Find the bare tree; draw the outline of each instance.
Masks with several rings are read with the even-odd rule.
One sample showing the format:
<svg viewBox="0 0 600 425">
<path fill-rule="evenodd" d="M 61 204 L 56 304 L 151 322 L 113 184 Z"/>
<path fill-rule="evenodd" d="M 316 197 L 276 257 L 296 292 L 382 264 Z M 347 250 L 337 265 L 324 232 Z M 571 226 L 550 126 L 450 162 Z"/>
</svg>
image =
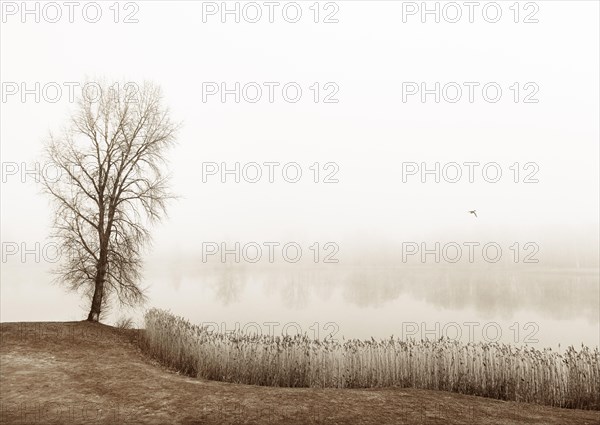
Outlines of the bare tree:
<svg viewBox="0 0 600 425">
<path fill-rule="evenodd" d="M 150 241 L 149 225 L 161 219 L 166 213 L 166 203 L 172 196 L 168 190 L 168 178 L 163 172 L 166 150 L 175 143 L 175 136 L 178 126 L 169 119 L 169 112 L 161 103 L 160 88 L 148 82 L 141 87 L 130 83 L 120 89 L 99 85 L 96 90 L 84 92 L 68 127 L 59 138 L 51 137 L 45 151 L 46 159 L 60 170 L 61 179 L 42 177 L 44 191 L 51 196 L 55 210 L 53 236 L 59 239 L 64 256 L 57 272 L 60 280 L 74 290 L 82 290 L 92 299 L 87 321 L 98 321 L 101 312 L 114 294 L 122 304 L 133 306 L 145 300 L 144 292 L 140 285 L 143 249 Z"/>
</svg>

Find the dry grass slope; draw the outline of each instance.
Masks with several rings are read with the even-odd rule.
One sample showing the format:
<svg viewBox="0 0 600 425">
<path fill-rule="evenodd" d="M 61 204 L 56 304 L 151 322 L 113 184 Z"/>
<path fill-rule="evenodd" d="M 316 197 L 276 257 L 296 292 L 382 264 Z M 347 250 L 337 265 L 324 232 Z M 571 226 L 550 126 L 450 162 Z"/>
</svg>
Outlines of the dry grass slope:
<svg viewBox="0 0 600 425">
<path fill-rule="evenodd" d="M 450 391 L 505 400 L 542 404 L 559 407 L 600 410 L 600 351 L 583 347 L 578 351 L 571 347 L 562 355 L 547 349 L 541 351 L 531 348 L 521 348 L 495 343 L 462 344 L 455 341 L 402 341 L 397 339 L 361 341 L 349 340 L 342 342 L 312 340 L 305 336 L 284 337 L 245 335 L 240 333 L 222 334 L 214 333 L 162 310 L 152 309 L 145 315 L 145 331 L 144 349 L 168 366 L 191 376 L 236 383 L 281 387 L 358 388 L 387 387 L 404 387 Z"/>
<path fill-rule="evenodd" d="M 4 425 L 45 424 L 78 425 L 102 424 L 145 425 L 183 424 L 188 425 L 236 424 L 255 425 L 346 425 L 600 425 L 600 411 L 559 408 L 526 403 L 519 403 L 438 391 L 404 388 L 334 389 L 304 388 L 287 388 L 236 384 L 193 378 L 167 370 L 142 352 L 138 345 L 144 334 L 144 330 L 124 330 L 86 321 L 65 323 L 0 323 L 0 423 Z"/>
</svg>

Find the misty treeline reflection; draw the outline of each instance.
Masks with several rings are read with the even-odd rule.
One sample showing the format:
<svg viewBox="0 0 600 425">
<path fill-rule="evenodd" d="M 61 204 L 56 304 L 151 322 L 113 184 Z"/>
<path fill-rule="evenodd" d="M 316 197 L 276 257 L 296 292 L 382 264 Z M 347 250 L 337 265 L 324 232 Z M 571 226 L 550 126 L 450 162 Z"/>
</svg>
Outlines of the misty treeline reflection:
<svg viewBox="0 0 600 425">
<path fill-rule="evenodd" d="M 582 318 L 594 323 L 599 322 L 598 285 L 600 276 L 597 268 L 591 269 L 561 268 L 543 268 L 533 265 L 516 265 L 511 267 L 481 266 L 466 267 L 420 266 L 397 266 L 393 267 L 360 265 L 350 266 L 338 264 L 316 265 L 311 266 L 287 264 L 282 266 L 230 265 L 180 264 L 161 270 L 167 273 L 165 277 L 173 289 L 178 290 L 183 280 L 212 289 L 218 302 L 228 305 L 243 301 L 243 294 L 247 287 L 258 284 L 265 292 L 277 294 L 279 301 L 289 308 L 307 308 L 314 299 L 327 300 L 333 297 L 341 297 L 347 302 L 360 307 L 377 307 L 403 296 L 421 300 L 438 307 L 453 310 L 472 308 L 479 312 L 492 315 L 509 315 L 516 311 L 524 310 L 554 319 L 565 319 Z"/>
</svg>

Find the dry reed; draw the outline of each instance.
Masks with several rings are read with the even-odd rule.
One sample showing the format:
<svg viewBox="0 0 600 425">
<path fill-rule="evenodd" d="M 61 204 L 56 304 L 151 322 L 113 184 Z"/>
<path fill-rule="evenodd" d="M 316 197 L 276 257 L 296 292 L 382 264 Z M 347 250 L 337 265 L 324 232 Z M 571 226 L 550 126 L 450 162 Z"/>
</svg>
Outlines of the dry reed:
<svg viewBox="0 0 600 425">
<path fill-rule="evenodd" d="M 168 366 L 191 376 L 236 383 L 285 387 L 323 387 L 346 388 L 385 387 L 396 386 L 450 391 L 505 400 L 543 404 L 561 407 L 600 410 L 600 351 L 583 346 L 579 352 L 570 346 L 562 355 L 547 348 L 541 351 L 529 347 L 517 347 L 496 343 L 462 343 L 445 339 L 434 341 L 401 340 L 393 338 L 382 340 L 346 340 L 341 343 L 330 340 L 313 340 L 304 335 L 290 337 L 247 335 L 240 332 L 223 334 L 210 332 L 206 328 L 191 324 L 186 320 L 159 309 L 150 309 L 145 316 L 145 328 L 144 348 L 152 355 Z"/>
</svg>

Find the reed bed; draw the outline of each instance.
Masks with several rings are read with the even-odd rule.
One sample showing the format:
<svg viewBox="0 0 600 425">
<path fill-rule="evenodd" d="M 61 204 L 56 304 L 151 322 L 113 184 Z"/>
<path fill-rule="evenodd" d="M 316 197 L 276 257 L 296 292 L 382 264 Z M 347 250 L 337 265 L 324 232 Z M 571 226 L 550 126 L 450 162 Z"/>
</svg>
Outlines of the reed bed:
<svg viewBox="0 0 600 425">
<path fill-rule="evenodd" d="M 506 400 L 533 403 L 569 408 L 600 410 L 600 351 L 583 346 L 579 352 L 570 346 L 562 355 L 547 348 L 541 351 L 529 347 L 517 347 L 495 343 L 462 343 L 445 339 L 434 341 L 400 340 L 396 338 L 381 340 L 346 340 L 341 343 L 330 340 L 313 340 L 304 335 L 282 337 L 236 333 L 217 334 L 162 310 L 150 309 L 145 316 L 144 349 L 166 365 L 190 376 L 235 383 L 285 387 L 322 387 L 345 388 L 386 387 L 396 386 L 449 391 Z"/>
</svg>

